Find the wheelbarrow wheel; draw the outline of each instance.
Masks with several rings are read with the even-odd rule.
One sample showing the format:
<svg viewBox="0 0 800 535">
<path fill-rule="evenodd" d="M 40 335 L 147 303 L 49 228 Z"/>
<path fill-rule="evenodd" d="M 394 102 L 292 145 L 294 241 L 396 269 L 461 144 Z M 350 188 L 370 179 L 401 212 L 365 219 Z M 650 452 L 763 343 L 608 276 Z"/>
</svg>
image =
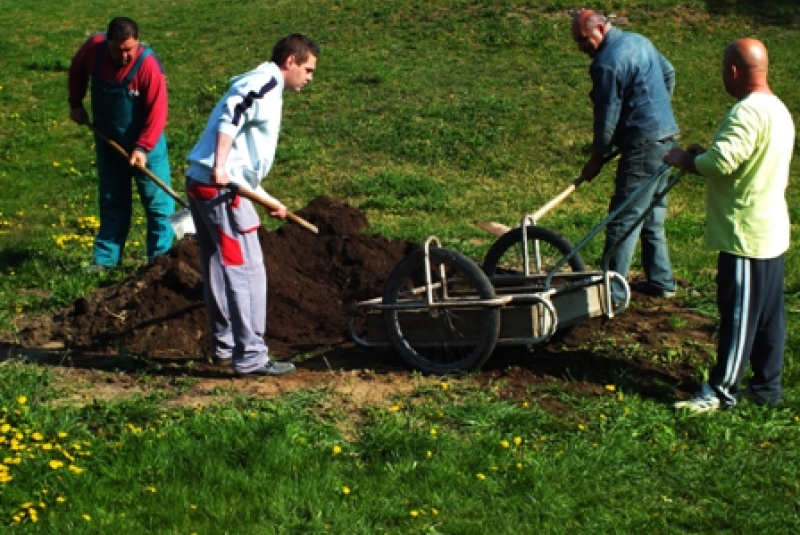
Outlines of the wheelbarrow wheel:
<svg viewBox="0 0 800 535">
<path fill-rule="evenodd" d="M 387 279 L 383 294 L 383 304 L 402 304 L 402 309 L 384 309 L 383 316 L 387 335 L 396 352 L 411 366 L 429 374 L 444 374 L 459 373 L 479 369 L 491 355 L 498 339 L 500 327 L 500 309 L 495 306 L 467 305 L 459 304 L 459 300 L 494 299 L 496 295 L 493 286 L 478 265 L 460 253 L 443 248 L 429 248 L 429 267 L 426 266 L 424 250 L 414 251 L 397 264 Z M 426 269 L 431 283 L 432 306 L 428 306 L 426 286 Z"/>
<path fill-rule="evenodd" d="M 554 231 L 543 227 L 529 225 L 526 230 L 529 275 L 545 275 L 561 260 L 575 248 L 566 238 Z M 519 276 L 525 273 L 524 265 L 523 230 L 519 227 L 510 230 L 497 239 L 486 254 L 483 264 L 483 271 L 487 276 L 500 278 L 504 275 Z M 560 268 L 559 272 L 579 272 L 586 271 L 586 267 L 580 255 L 576 253 L 565 265 Z M 574 329 L 574 325 L 559 330 L 550 337 L 551 342 L 560 342 Z"/>
<path fill-rule="evenodd" d="M 564 237 L 552 230 L 542 227 L 530 225 L 526 228 L 529 256 L 529 273 L 533 275 L 540 274 L 547 274 L 555 265 L 559 261 L 574 249 L 573 245 Z M 519 275 L 524 273 L 524 260 L 523 237 L 522 229 L 518 227 L 510 230 L 497 239 L 486 254 L 483 263 L 483 270 L 487 276 L 502 275 L 502 274 Z M 560 270 L 578 272 L 587 270 L 583 260 L 577 252 Z M 535 261 L 535 251 L 538 244 L 539 262 Z"/>
</svg>

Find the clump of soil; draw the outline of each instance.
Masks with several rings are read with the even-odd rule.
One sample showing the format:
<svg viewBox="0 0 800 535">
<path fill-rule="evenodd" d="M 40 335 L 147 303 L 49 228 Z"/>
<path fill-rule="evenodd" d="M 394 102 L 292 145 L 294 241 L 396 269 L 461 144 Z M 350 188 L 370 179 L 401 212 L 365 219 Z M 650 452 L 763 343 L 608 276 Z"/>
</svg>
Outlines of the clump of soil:
<svg viewBox="0 0 800 535">
<path fill-rule="evenodd" d="M 318 197 L 297 214 L 318 227 L 319 235 L 297 225 L 287 224 L 272 233 L 260 228 L 259 234 L 269 281 L 266 338 L 272 354 L 285 357 L 346 341 L 348 312 L 353 303 L 380 295 L 385 279 L 391 270 L 416 245 L 403 242 L 394 242 L 362 232 L 369 223 L 363 213 L 354 208 L 326 197 Z M 72 349 L 103 352 L 122 351 L 144 354 L 201 357 L 209 352 L 209 326 L 203 299 L 203 284 L 197 243 L 192 236 L 183 239 L 171 250 L 118 285 L 99 289 L 51 317 L 33 318 L 20 330 L 19 341 L 26 346 L 39 346 L 60 341 Z"/>
</svg>

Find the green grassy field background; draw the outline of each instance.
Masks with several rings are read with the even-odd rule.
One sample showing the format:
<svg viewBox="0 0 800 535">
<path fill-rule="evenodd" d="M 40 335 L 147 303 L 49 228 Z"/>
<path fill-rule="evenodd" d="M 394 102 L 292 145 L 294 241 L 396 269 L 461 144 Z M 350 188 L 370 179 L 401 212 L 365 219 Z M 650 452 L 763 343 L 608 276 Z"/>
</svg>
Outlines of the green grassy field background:
<svg viewBox="0 0 800 535">
<path fill-rule="evenodd" d="M 800 258 L 794 245 L 787 254 L 786 296 L 789 315 L 785 406 L 774 411 L 751 406 L 706 418 L 681 417 L 662 404 L 617 393 L 591 400 L 554 393 L 570 407 L 570 418 L 504 402 L 489 391 L 434 386 L 398 403 L 395 410 L 366 409 L 350 427 L 325 392 L 306 392 L 271 401 L 238 398 L 210 410 L 173 409 L 159 396 L 73 407 L 60 406 L 50 370 L 3 355 L 0 372 L 0 530 L 15 533 L 359 533 L 793 533 L 797 531 L 800 412 L 797 364 Z M 479 260 L 491 242 L 473 223 L 479 219 L 513 224 L 554 196 L 577 176 L 591 142 L 588 61 L 571 42 L 568 10 L 577 7 L 564 1 L 374 0 L 284 1 L 142 0 L 123 11 L 118 3 L 97 0 L 0 2 L 0 295 L 0 330 L 13 333 L 15 317 L 55 311 L 99 286 L 127 276 L 144 263 L 143 224 L 139 211 L 122 271 L 102 276 L 86 274 L 97 213 L 93 137 L 68 119 L 66 71 L 76 49 L 117 14 L 133 17 L 161 60 L 169 79 L 170 113 L 167 131 L 175 189 L 182 191 L 184 161 L 228 79 L 268 59 L 273 44 L 288 32 L 306 32 L 323 46 L 315 79 L 302 93 L 287 95 L 277 160 L 265 187 L 294 210 L 323 194 L 362 208 L 370 222 L 369 231 L 393 239 L 421 240 L 433 233 L 447 246 Z M 613 13 L 620 28 L 646 34 L 677 68 L 674 106 L 684 143 L 707 144 L 731 101 L 719 77 L 721 50 L 732 40 L 749 35 L 761 39 L 771 52 L 771 86 L 798 118 L 800 66 L 795 47 L 800 14 L 797 2 L 726 0 L 616 0 L 586 6 Z M 667 231 L 677 275 L 697 288 L 713 288 L 715 256 L 703 248 L 703 181 L 687 176 L 672 193 Z M 576 242 L 604 215 L 611 187 L 610 169 L 542 221 Z M 788 195 L 795 237 L 800 219 L 799 158 L 795 158 Z M 602 243 L 597 241 L 583 255 L 596 264 Z"/>
</svg>

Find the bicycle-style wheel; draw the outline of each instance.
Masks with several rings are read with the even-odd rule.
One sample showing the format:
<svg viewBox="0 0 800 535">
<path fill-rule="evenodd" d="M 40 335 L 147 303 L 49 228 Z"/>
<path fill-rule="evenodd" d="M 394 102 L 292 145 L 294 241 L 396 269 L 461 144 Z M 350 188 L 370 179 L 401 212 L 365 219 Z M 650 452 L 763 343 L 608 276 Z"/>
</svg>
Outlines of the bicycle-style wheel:
<svg viewBox="0 0 800 535">
<path fill-rule="evenodd" d="M 543 227 L 528 225 L 526 231 L 528 258 L 528 275 L 545 275 L 574 248 L 568 240 L 554 231 Z M 488 277 L 517 276 L 525 274 L 525 252 L 522 228 L 518 227 L 510 230 L 499 238 L 488 251 L 483 262 L 483 270 Z M 560 268 L 559 273 L 585 271 L 586 267 L 580 255 L 576 253 Z M 559 329 L 550 337 L 550 342 L 561 342 L 574 329 L 574 325 Z M 498 280 L 494 279 L 496 284 L 501 284 Z"/>
<path fill-rule="evenodd" d="M 389 276 L 383 292 L 383 304 L 399 304 L 404 308 L 383 310 L 386 332 L 395 350 L 409 365 L 426 373 L 437 374 L 449 374 L 479 369 L 491 355 L 498 338 L 500 326 L 500 311 L 498 307 L 464 303 L 465 300 L 492 299 L 497 297 L 491 283 L 477 264 L 458 252 L 440 248 L 429 248 L 429 267 L 426 267 L 425 250 L 415 251 L 398 263 Z M 426 280 L 430 280 L 431 304 L 428 304 Z"/>
<path fill-rule="evenodd" d="M 562 259 L 574 249 L 573 245 L 564 237 L 552 230 L 542 227 L 530 225 L 526 228 L 529 274 L 534 275 L 541 275 L 546 274 Z M 505 274 L 520 275 L 525 273 L 523 235 L 522 228 L 514 228 L 502 235 L 491 247 L 484 258 L 483 271 L 489 276 Z M 576 253 L 559 271 L 576 272 L 585 271 L 586 267 L 580 255 Z"/>
</svg>

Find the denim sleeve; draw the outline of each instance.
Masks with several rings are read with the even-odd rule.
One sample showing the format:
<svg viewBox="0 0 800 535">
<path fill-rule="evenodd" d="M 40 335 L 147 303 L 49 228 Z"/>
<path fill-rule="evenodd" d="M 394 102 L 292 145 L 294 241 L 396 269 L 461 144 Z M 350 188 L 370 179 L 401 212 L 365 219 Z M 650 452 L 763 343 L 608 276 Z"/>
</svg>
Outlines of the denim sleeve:
<svg viewBox="0 0 800 535">
<path fill-rule="evenodd" d="M 664 77 L 664 82 L 667 89 L 669 95 L 672 97 L 674 92 L 676 77 L 675 71 L 672 65 L 663 55 L 659 54 L 659 58 L 661 69 L 663 73 Z"/>
<path fill-rule="evenodd" d="M 616 128 L 620 118 L 623 88 L 619 82 L 614 70 L 606 66 L 599 66 L 592 70 L 593 87 L 591 95 L 594 107 L 593 142 L 593 152 L 605 154 L 611 149 Z"/>
</svg>

